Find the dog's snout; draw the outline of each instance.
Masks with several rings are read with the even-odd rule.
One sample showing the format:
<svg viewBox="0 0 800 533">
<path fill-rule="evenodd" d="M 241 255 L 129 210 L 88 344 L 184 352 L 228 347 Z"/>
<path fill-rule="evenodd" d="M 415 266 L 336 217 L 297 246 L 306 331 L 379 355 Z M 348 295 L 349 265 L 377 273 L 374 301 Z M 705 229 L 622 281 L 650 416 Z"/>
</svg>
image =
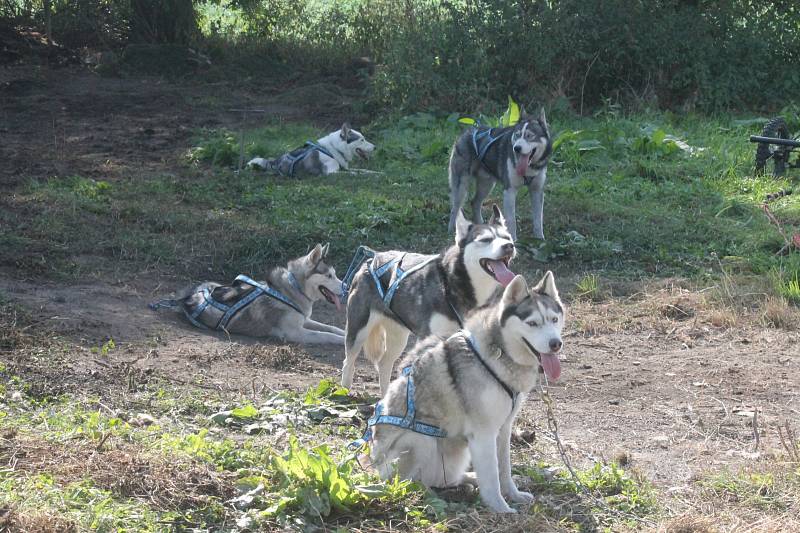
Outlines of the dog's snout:
<svg viewBox="0 0 800 533">
<path fill-rule="evenodd" d="M 521 153 L 522 149 L 523 148 L 519 145 L 515 145 L 513 149 L 515 150 L 513 151 L 517 153 L 517 154 Z"/>
<path fill-rule="evenodd" d="M 549 346 L 552 352 L 557 352 L 561 349 L 563 344 L 561 340 L 561 339 L 556 338 L 552 338 L 549 342 Z"/>
<path fill-rule="evenodd" d="M 514 243 L 509 242 L 509 243 L 504 244 L 502 247 L 502 252 L 505 254 L 513 254 L 515 247 Z"/>
</svg>

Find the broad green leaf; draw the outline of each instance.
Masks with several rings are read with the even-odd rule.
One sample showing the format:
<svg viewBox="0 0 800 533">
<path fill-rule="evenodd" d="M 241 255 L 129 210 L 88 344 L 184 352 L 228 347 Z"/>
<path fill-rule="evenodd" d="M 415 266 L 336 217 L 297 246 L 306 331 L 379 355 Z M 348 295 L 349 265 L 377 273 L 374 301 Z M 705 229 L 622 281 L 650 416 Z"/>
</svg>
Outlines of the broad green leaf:
<svg viewBox="0 0 800 533">
<path fill-rule="evenodd" d="M 501 119 L 500 126 L 505 127 L 512 126 L 518 123 L 520 118 L 520 108 L 517 102 L 510 96 L 508 98 L 509 103 L 506 111 Z"/>
<path fill-rule="evenodd" d="M 478 123 L 477 122 L 474 118 L 470 117 L 461 117 L 457 119 L 459 123 L 467 125 L 475 125 Z"/>
<path fill-rule="evenodd" d="M 257 417 L 259 413 L 257 409 L 251 404 L 244 405 L 246 406 L 236 408 L 231 411 L 231 416 L 235 418 L 242 419 L 253 418 Z"/>
</svg>

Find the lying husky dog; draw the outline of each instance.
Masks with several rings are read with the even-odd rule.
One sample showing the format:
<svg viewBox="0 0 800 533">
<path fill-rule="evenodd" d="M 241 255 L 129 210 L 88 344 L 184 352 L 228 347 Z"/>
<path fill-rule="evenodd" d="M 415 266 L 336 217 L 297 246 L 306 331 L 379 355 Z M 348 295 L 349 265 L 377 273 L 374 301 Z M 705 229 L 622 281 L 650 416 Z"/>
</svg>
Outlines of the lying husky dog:
<svg viewBox="0 0 800 533">
<path fill-rule="evenodd" d="M 309 254 L 290 261 L 286 267 L 276 267 L 270 270 L 265 281 L 259 282 L 240 275 L 232 285 L 226 286 L 212 282 L 206 282 L 194 287 L 182 295 L 179 302 L 190 321 L 200 327 L 257 337 L 268 336 L 277 337 L 299 343 L 320 343 L 343 344 L 345 331 L 310 319 L 313 303 L 322 298 L 341 309 L 339 294 L 341 282 L 337 277 L 333 268 L 324 262 L 330 246 L 317 244 Z"/>
<path fill-rule="evenodd" d="M 356 361 L 361 348 L 377 370 L 382 394 L 386 392 L 394 363 L 404 350 L 410 331 L 421 338 L 432 334 L 447 337 L 459 328 L 463 316 L 476 307 L 484 304 L 500 285 L 506 286 L 514 277 L 508 266 L 515 253 L 515 248 L 499 209 L 493 205 L 493 214 L 489 224 L 471 225 L 460 212 L 457 218 L 455 244 L 441 254 L 428 256 L 397 251 L 378 252 L 354 277 L 347 304 L 345 358 L 342 371 L 342 385 L 349 388 L 352 384 Z"/>
<path fill-rule="evenodd" d="M 371 459 L 384 480 L 398 474 L 401 478 L 419 481 L 430 487 L 456 486 L 465 481 L 475 482 L 474 476 L 466 472 L 471 460 L 482 501 L 495 512 L 515 512 L 504 500 L 503 496 L 519 503 L 529 503 L 534 499 L 530 493 L 519 491 L 511 477 L 510 440 L 514 420 L 526 396 L 538 383 L 540 371 L 553 381 L 561 375 L 560 363 L 557 354 L 562 347 L 561 332 L 564 320 L 564 312 L 551 271 L 530 291 L 522 276 L 516 276 L 495 303 L 476 311 L 467 322 L 467 329 L 454 334 L 446 340 L 431 338 L 425 340 L 403 361 L 404 371 L 391 384 L 388 392 L 376 406 L 375 415 L 370 419 L 365 439 L 371 439 Z"/>
<path fill-rule="evenodd" d="M 548 159 L 552 151 L 552 144 L 544 110 L 543 108 L 538 119 L 532 119 L 523 112 L 520 120 L 515 126 L 503 128 L 474 127 L 462 134 L 455 142 L 451 152 L 449 167 L 449 180 L 451 207 L 449 230 L 453 232 L 457 214 L 464 204 L 468 192 L 471 177 L 476 178 L 476 191 L 472 201 L 474 223 L 482 223 L 480 207 L 483 201 L 493 188 L 496 181 L 503 184 L 503 212 L 513 239 L 517 238 L 515 211 L 516 193 L 523 184 L 528 186 L 531 196 L 533 229 L 534 237 L 544 240 L 543 227 L 543 211 L 544 189 Z"/>
<path fill-rule="evenodd" d="M 270 160 L 258 157 L 248 162 L 248 166 L 269 170 L 284 176 L 294 177 L 298 172 L 313 175 L 327 175 L 347 168 L 356 155 L 366 160 L 376 147 L 366 140 L 360 132 L 350 128 L 349 123 L 344 123 L 341 129 L 319 139 L 315 142 L 309 141 L 302 147 L 294 150 L 275 159 Z"/>
</svg>

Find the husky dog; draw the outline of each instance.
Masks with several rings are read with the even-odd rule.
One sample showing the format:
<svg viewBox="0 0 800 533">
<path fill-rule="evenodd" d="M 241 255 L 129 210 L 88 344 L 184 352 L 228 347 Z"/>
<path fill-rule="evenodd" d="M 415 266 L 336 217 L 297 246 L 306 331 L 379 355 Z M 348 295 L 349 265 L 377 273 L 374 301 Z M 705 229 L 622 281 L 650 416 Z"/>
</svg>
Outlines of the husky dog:
<svg viewBox="0 0 800 533">
<path fill-rule="evenodd" d="M 377 253 L 369 264 L 360 269 L 353 279 L 352 288 L 347 303 L 345 358 L 342 371 L 342 386 L 350 388 L 352 381 L 357 357 L 362 348 L 377 370 L 382 394 L 386 392 L 391 376 L 393 364 L 405 348 L 408 337 L 411 332 L 421 338 L 432 334 L 445 337 L 457 330 L 466 313 L 485 303 L 500 285 L 505 286 L 514 278 L 508 267 L 516 251 L 498 206 L 493 206 L 493 214 L 488 224 L 473 225 L 459 212 L 456 222 L 455 244 L 436 256 L 390 251 Z M 384 291 L 390 292 L 392 283 L 402 271 L 407 271 L 426 262 L 396 286 L 387 306 Z M 395 266 L 378 276 L 379 267 L 393 262 Z M 375 277 L 380 280 L 381 288 L 377 288 Z"/>
<path fill-rule="evenodd" d="M 232 285 L 226 286 L 212 282 L 205 282 L 185 292 L 178 301 L 192 324 L 211 329 L 223 329 L 228 332 L 256 337 L 272 336 L 300 343 L 321 343 L 344 344 L 344 333 L 342 329 L 315 321 L 310 318 L 314 301 L 323 298 L 341 310 L 339 295 L 341 281 L 337 278 L 334 268 L 324 262 L 330 246 L 317 244 L 310 253 L 288 262 L 287 267 L 274 267 L 267 273 L 266 281 L 258 282 L 241 275 Z"/>
<path fill-rule="evenodd" d="M 315 142 L 309 141 L 302 147 L 294 150 L 275 159 L 270 160 L 258 157 L 248 162 L 248 166 L 261 168 L 286 176 L 293 176 L 297 173 L 304 173 L 312 175 L 327 175 L 338 171 L 342 169 L 347 170 L 350 163 L 356 155 L 366 160 L 376 147 L 365 139 L 360 132 L 350 128 L 349 123 L 344 123 L 340 129 L 321 138 Z"/>
<path fill-rule="evenodd" d="M 482 223 L 481 206 L 483 201 L 498 181 L 503 184 L 503 212 L 513 239 L 517 238 L 515 210 L 516 196 L 519 188 L 524 184 L 528 186 L 531 196 L 533 229 L 534 237 L 544 240 L 543 227 L 543 211 L 544 189 L 548 159 L 552 151 L 551 137 L 543 108 L 538 119 L 531 118 L 522 111 L 520 120 L 515 126 L 504 128 L 472 128 L 459 137 L 452 148 L 449 166 L 449 180 L 451 207 L 449 230 L 454 231 L 456 215 L 466 201 L 471 177 L 476 178 L 476 191 L 472 201 L 474 223 Z"/>
<path fill-rule="evenodd" d="M 506 504 L 505 497 L 516 503 L 530 503 L 534 499 L 530 493 L 519 491 L 511 477 L 510 440 L 514 420 L 526 396 L 537 385 L 541 372 L 551 380 L 557 379 L 561 372 L 558 354 L 562 347 L 561 332 L 564 321 L 564 312 L 551 271 L 530 291 L 523 277 L 518 275 L 494 301 L 472 314 L 465 328 L 445 340 L 430 338 L 424 340 L 403 362 L 404 372 L 391 383 L 388 392 L 376 407 L 376 416 L 370 419 L 371 459 L 383 479 L 388 479 L 396 473 L 402 478 L 419 481 L 430 487 L 456 486 L 464 482 L 477 482 L 482 501 L 495 512 L 516 512 Z M 475 473 L 466 473 L 471 461 Z"/>
</svg>

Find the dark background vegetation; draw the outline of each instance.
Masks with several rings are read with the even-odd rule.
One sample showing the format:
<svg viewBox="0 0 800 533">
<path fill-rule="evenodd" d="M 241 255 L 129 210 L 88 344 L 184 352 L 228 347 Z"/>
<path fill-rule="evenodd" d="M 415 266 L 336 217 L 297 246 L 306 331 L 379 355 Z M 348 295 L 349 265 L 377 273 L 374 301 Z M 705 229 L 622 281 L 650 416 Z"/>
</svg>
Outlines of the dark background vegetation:
<svg viewBox="0 0 800 533">
<path fill-rule="evenodd" d="M 334 1 L 255 0 L 167 1 L 129 0 L 0 0 L 0 27 L 29 29 L 47 35 L 48 25 L 53 41 L 67 48 L 116 52 L 108 69 L 154 69 L 174 75 L 206 71 L 207 77 L 221 76 L 218 65 L 250 75 L 277 78 L 302 75 L 360 77 L 366 92 L 366 110 L 479 110 L 512 94 L 584 113 L 609 101 L 650 108 L 708 111 L 781 108 L 800 95 L 800 4 L 794 0 L 763 1 L 751 0 L 708 1 L 700 0 L 454 0 L 356 0 Z"/>
</svg>

